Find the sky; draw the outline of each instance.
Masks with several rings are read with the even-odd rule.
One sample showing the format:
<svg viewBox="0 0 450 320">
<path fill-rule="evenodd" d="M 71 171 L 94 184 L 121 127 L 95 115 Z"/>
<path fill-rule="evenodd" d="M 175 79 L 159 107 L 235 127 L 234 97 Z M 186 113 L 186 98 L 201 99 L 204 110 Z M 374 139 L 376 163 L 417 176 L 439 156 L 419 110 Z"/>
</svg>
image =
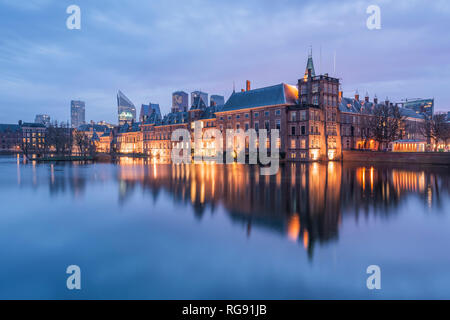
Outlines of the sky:
<svg viewBox="0 0 450 320">
<path fill-rule="evenodd" d="M 179 90 L 190 92 L 196 90 L 223 95 L 228 99 L 235 83 L 236 91 L 245 88 L 245 81 L 250 79 L 253 89 L 280 83 L 296 84 L 303 75 L 309 51 L 312 47 L 316 73 L 327 73 L 340 79 L 345 96 L 354 96 L 357 89 L 362 97 L 368 92 L 370 99 L 376 94 L 379 100 L 399 101 L 406 98 L 435 98 L 435 110 L 450 111 L 450 1 L 442 0 L 349 1 L 237 0 L 176 0 L 153 1 L 121 0 L 26 0 L 0 0 L 0 123 L 15 123 L 19 120 L 34 121 L 35 114 L 49 114 L 53 120 L 66 121 L 70 119 L 70 100 L 82 100 L 86 102 L 86 120 L 117 122 L 117 108 L 116 95 L 119 88 L 139 109 L 142 103 L 159 103 L 163 114 L 170 111 L 172 92 Z M 81 9 L 81 30 L 71 30 L 66 27 L 67 7 L 74 4 Z M 381 10 L 381 29 L 369 30 L 365 24 L 370 15 L 365 12 L 369 5 L 378 5 Z"/>
</svg>

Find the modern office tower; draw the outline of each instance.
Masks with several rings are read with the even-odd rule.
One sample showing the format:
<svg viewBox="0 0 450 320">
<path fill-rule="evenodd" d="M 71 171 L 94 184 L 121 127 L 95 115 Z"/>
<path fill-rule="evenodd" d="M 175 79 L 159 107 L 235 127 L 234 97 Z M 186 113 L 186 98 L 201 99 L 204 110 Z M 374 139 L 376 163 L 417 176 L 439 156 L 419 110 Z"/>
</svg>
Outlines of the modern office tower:
<svg viewBox="0 0 450 320">
<path fill-rule="evenodd" d="M 186 92 L 182 91 L 177 91 L 172 94 L 172 112 L 183 112 L 188 110 L 189 103 L 188 100 L 188 95 Z"/>
<path fill-rule="evenodd" d="M 119 90 L 117 95 L 118 115 L 118 119 L 119 125 L 123 125 L 127 123 L 131 124 L 132 122 L 136 121 L 136 108 L 132 102 Z"/>
<path fill-rule="evenodd" d="M 224 97 L 225 96 L 215 95 L 211 95 L 210 100 L 210 106 L 223 106 L 225 104 Z"/>
<path fill-rule="evenodd" d="M 71 103 L 71 124 L 72 128 L 76 128 L 83 124 L 85 124 L 85 102 L 72 100 Z"/>
<path fill-rule="evenodd" d="M 206 108 L 208 104 L 208 94 L 200 91 L 195 91 L 191 93 L 191 105 L 193 109 L 199 109 Z"/>
<path fill-rule="evenodd" d="M 433 116 L 434 112 L 434 99 L 418 99 L 414 100 L 407 100 L 407 101 L 403 103 L 403 107 L 409 109 L 413 110 L 417 113 L 419 114 L 423 114 L 430 118 Z"/>
<path fill-rule="evenodd" d="M 161 119 L 161 114 L 159 104 L 155 104 L 149 103 L 148 105 L 142 104 L 141 107 L 139 121 L 143 123 L 151 119 L 156 120 Z"/>
<path fill-rule="evenodd" d="M 35 118 L 35 123 L 42 124 L 44 124 L 47 128 L 50 124 L 50 116 L 45 114 L 37 114 Z"/>
</svg>

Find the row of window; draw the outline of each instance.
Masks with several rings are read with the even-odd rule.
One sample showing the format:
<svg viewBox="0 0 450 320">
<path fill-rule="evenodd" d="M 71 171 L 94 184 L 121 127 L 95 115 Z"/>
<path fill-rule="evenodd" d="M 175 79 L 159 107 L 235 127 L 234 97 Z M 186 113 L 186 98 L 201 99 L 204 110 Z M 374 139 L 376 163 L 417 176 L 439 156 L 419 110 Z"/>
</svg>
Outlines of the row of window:
<svg viewBox="0 0 450 320">
<path fill-rule="evenodd" d="M 248 113 L 244 113 L 246 114 L 238 114 L 234 115 L 235 119 L 241 119 L 243 115 L 243 118 L 248 119 L 250 118 L 250 114 Z M 264 115 L 264 117 L 270 117 L 271 110 L 267 110 L 263 112 L 261 112 L 261 115 Z M 277 110 L 273 111 L 274 115 L 276 116 L 280 116 L 281 114 L 281 109 L 275 109 Z M 254 112 L 253 115 L 254 118 L 258 118 L 260 116 L 260 112 Z M 233 115 L 228 115 L 227 118 L 228 120 L 232 120 L 233 119 Z M 221 116 L 220 119 L 221 120 L 223 121 L 224 120 L 224 116 Z"/>
<path fill-rule="evenodd" d="M 320 88 L 319 82 L 314 82 L 312 85 L 312 93 L 318 93 L 320 90 L 325 93 L 338 95 L 338 86 L 335 84 L 331 84 L 323 83 L 322 89 L 321 87 Z M 308 94 L 308 83 L 303 83 L 303 85 L 301 85 L 300 92 L 301 95 L 304 95 Z"/>
</svg>

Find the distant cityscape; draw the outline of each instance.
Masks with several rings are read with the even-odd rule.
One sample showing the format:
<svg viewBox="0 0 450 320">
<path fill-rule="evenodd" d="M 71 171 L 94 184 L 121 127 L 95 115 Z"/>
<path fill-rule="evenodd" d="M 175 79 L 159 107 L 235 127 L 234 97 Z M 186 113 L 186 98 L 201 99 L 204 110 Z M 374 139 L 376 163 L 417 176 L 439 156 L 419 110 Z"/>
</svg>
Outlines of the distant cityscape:
<svg viewBox="0 0 450 320">
<path fill-rule="evenodd" d="M 74 100 L 70 101 L 70 123 L 59 123 L 60 127 L 83 133 L 94 146 L 95 151 L 101 153 L 132 154 L 153 157 L 168 157 L 176 144 L 171 139 L 171 133 L 177 129 L 182 128 L 192 131 L 199 125 L 203 131 L 213 128 L 219 129 L 224 135 L 222 142 L 205 138 L 201 147 L 193 152 L 206 157 L 216 156 L 219 142 L 224 150 L 227 141 L 226 130 L 231 129 L 247 131 L 252 128 L 257 132 L 261 129 L 280 129 L 280 136 L 277 141 L 264 141 L 268 148 L 271 144 L 276 143 L 283 157 L 291 161 L 339 160 L 343 150 L 378 150 L 420 152 L 439 149 L 448 151 L 448 140 L 426 135 L 421 129 L 426 121 L 434 117 L 434 98 L 406 100 L 392 102 L 387 98 L 380 102 L 376 95 L 371 100 L 367 91 L 363 99 L 356 90 L 354 97 L 343 97 L 340 80 L 326 74 L 316 75 L 312 55 L 309 55 L 304 73 L 295 86 L 283 83 L 263 88 L 252 89 L 250 80 L 246 82 L 245 88 L 231 94 L 227 101 L 220 95 L 213 95 L 200 91 L 193 91 L 190 95 L 183 91 L 175 91 L 172 95 L 172 104 L 169 114 L 162 115 L 159 103 L 142 104 L 138 113 L 135 105 L 120 89 L 117 94 L 117 125 L 104 122 L 86 122 L 86 105 L 84 101 Z M 45 145 L 46 128 L 57 124 L 52 123 L 50 115 L 37 114 L 34 123 L 0 124 L 0 152 L 16 152 L 20 150 L 23 143 L 29 143 L 32 150 L 42 150 Z M 395 134 L 395 138 L 387 139 L 377 137 L 375 130 L 370 123 L 382 107 L 397 108 L 402 123 Z M 233 146 L 234 153 L 248 152 L 249 146 L 247 142 L 234 141 Z M 450 111 L 445 116 L 445 121 L 450 121 Z"/>
</svg>

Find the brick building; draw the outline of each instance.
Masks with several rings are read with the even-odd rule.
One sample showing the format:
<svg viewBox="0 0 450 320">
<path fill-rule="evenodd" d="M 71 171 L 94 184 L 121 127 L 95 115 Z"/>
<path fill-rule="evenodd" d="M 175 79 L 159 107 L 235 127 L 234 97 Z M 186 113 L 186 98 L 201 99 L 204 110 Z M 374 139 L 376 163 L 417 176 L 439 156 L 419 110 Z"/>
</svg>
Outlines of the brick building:
<svg viewBox="0 0 450 320">
<path fill-rule="evenodd" d="M 140 131 L 136 129 L 137 124 L 133 124 L 134 130 L 121 128 L 116 139 L 122 153 L 141 153 L 154 157 L 170 157 L 172 148 L 179 143 L 171 141 L 171 135 L 175 129 L 188 129 L 192 140 L 198 125 L 203 133 L 210 128 L 219 129 L 222 135 L 222 141 L 218 141 L 214 138 L 204 138 L 202 142 L 196 145 L 191 145 L 193 155 L 210 157 L 216 155 L 219 148 L 226 151 L 227 143 L 231 145 L 234 153 L 248 153 L 250 148 L 248 134 L 244 141 L 234 136 L 227 136 L 227 129 L 234 129 L 240 133 L 254 128 L 258 136 L 260 128 L 269 130 L 266 141 L 256 141 L 256 148 L 261 143 L 265 144 L 268 150 L 275 143 L 279 148 L 281 157 L 291 161 L 337 160 L 341 158 L 342 150 L 359 149 L 375 149 L 379 147 L 373 139 L 369 139 L 368 119 L 373 116 L 374 109 L 381 104 L 376 97 L 372 103 L 367 95 L 362 101 L 357 93 L 354 98 L 344 98 L 340 90 L 340 80 L 325 74 L 316 76 L 312 56 L 309 55 L 304 75 L 295 86 L 283 83 L 271 86 L 251 90 L 248 80 L 246 90 L 232 93 L 224 106 L 213 106 L 207 107 L 205 103 L 193 103 L 190 109 L 186 111 L 175 110 L 163 117 L 150 117 L 140 125 Z M 400 112 L 403 118 L 402 137 L 406 141 L 419 141 L 423 143 L 419 128 L 424 117 L 410 109 L 400 107 Z M 277 141 L 271 141 L 270 129 L 279 129 L 280 135 Z M 384 149 L 393 148 L 402 141 L 398 141 L 388 146 L 380 146 Z M 387 99 L 382 104 L 392 105 Z"/>
<path fill-rule="evenodd" d="M 0 152 L 15 152 L 19 151 L 20 147 L 19 148 L 21 136 L 22 131 L 20 126 L 16 124 L 0 124 Z"/>
</svg>

